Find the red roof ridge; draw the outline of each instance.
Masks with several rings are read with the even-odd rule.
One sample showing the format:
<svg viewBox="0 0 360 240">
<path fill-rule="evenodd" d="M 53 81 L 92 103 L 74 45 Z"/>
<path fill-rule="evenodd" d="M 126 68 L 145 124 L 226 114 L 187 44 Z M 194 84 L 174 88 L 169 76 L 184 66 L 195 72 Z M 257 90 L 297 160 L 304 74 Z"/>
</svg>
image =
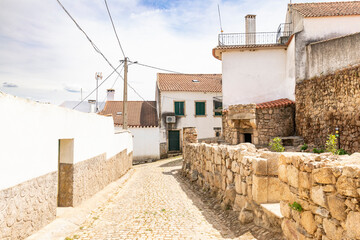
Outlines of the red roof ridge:
<svg viewBox="0 0 360 240">
<path fill-rule="evenodd" d="M 257 109 L 268 108 L 281 107 L 293 104 L 295 104 L 295 102 L 287 98 L 283 98 L 281 99 L 276 100 L 260 103 L 255 105 Z"/>
</svg>

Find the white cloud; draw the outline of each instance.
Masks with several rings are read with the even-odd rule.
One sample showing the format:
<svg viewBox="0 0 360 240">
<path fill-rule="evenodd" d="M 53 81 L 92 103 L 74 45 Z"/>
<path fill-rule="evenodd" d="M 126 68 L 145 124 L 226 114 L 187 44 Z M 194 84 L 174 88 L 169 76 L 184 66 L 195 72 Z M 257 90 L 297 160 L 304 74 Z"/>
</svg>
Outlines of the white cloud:
<svg viewBox="0 0 360 240">
<path fill-rule="evenodd" d="M 0 82 L 15 82 L 20 88 L 0 88 L 3 91 L 23 97 L 30 97 L 59 104 L 66 100 L 76 100 L 80 98 L 79 89 L 82 88 L 86 96 L 96 85 L 94 73 L 100 71 L 106 76 L 113 71 L 100 56 L 96 53 L 84 36 L 55 1 L 27 0 L 1 0 L 0 5 L 0 42 Z M 134 61 L 186 73 L 221 73 L 221 62 L 212 57 L 211 51 L 217 44 L 217 35 L 219 31 L 219 25 L 217 9 L 218 0 L 193 0 L 175 1 L 163 8 L 157 9 L 147 5 L 142 5 L 139 0 L 107 0 L 122 44 L 127 57 Z M 118 65 L 122 58 L 103 0 L 62 0 L 63 4 L 95 43 L 114 65 Z M 224 32 L 244 32 L 244 16 L 249 13 L 257 14 L 257 31 L 275 31 L 278 25 L 284 21 L 288 1 L 282 0 L 265 1 L 239 0 L 227 0 L 220 3 Z M 138 90 L 145 99 L 150 100 L 154 99 L 156 75 L 158 71 L 131 64 L 129 68 L 129 83 Z M 106 89 L 113 85 L 116 78 L 115 74 L 99 89 L 100 100 L 106 97 Z M 122 80 L 118 79 L 115 85 L 117 100 L 122 98 Z M 140 100 L 132 90 L 129 90 L 129 99 Z"/>
</svg>

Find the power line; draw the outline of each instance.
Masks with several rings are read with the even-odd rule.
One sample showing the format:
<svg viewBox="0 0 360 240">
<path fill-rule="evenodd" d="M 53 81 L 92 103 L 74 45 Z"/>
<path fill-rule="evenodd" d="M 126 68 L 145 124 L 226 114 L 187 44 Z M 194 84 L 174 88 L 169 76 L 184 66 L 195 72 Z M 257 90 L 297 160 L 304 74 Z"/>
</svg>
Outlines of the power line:
<svg viewBox="0 0 360 240">
<path fill-rule="evenodd" d="M 113 69 L 115 70 L 111 72 L 111 74 L 106 77 L 96 88 L 92 91 L 83 99 L 74 107 L 72 108 L 74 109 L 81 104 L 85 100 L 93 93 L 108 79 L 112 76 L 114 72 L 117 72 L 117 70 L 122 64 L 122 63 L 115 69 Z"/>
<path fill-rule="evenodd" d="M 107 10 L 109 16 L 112 24 L 113 29 L 115 34 L 120 48 L 125 59 L 125 54 L 119 39 L 117 32 L 115 28 L 111 14 L 106 0 L 104 0 Z"/>
<path fill-rule="evenodd" d="M 112 69 L 113 68 L 116 73 L 124 80 L 122 76 L 121 76 L 119 72 L 117 72 L 117 68 L 114 67 L 100 50 L 92 41 L 88 35 L 86 33 L 79 25 L 76 21 L 65 8 L 61 3 L 60 0 L 56 0 L 58 3 L 66 13 L 72 20 L 81 32 L 85 35 L 87 39 L 91 44 L 95 50 L 95 51 L 99 53 L 109 65 Z M 128 82 L 127 86 L 128 86 L 142 99 L 146 102 L 148 102 L 131 86 Z M 154 108 L 153 106 L 149 104 L 150 106 Z"/>
</svg>

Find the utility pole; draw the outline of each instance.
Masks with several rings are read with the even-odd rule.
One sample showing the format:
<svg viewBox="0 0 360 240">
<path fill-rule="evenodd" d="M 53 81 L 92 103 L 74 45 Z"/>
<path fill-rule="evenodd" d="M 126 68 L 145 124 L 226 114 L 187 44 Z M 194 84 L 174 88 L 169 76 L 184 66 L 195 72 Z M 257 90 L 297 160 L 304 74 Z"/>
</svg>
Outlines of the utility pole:
<svg viewBox="0 0 360 240">
<path fill-rule="evenodd" d="M 98 112 L 98 82 L 99 78 L 101 81 L 102 77 L 102 73 L 101 72 L 97 72 L 95 73 L 96 85 L 96 101 L 95 112 Z"/>
<path fill-rule="evenodd" d="M 123 129 L 128 129 L 128 123 L 127 106 L 127 82 L 128 64 L 128 60 L 125 56 L 124 63 L 124 86 L 123 103 Z"/>
</svg>

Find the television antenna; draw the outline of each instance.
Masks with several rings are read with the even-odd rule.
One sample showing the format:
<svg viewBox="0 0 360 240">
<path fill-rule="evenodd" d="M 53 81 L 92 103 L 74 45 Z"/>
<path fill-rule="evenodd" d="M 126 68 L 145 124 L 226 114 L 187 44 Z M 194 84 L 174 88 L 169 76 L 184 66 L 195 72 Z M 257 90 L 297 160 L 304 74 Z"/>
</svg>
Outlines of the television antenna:
<svg viewBox="0 0 360 240">
<path fill-rule="evenodd" d="M 222 24 L 221 19 L 220 8 L 218 3 L 218 10 L 219 20 L 221 33 L 223 33 Z"/>
</svg>

